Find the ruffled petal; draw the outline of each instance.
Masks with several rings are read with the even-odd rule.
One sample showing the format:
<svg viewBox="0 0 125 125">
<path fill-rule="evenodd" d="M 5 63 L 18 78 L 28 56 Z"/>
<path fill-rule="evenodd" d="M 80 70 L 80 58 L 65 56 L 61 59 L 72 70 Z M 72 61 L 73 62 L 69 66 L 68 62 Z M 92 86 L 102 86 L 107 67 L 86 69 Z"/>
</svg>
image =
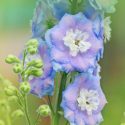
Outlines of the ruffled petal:
<svg viewBox="0 0 125 125">
<path fill-rule="evenodd" d="M 83 72 L 87 71 L 90 67 L 95 67 L 95 63 L 100 60 L 99 59 L 100 57 L 99 53 L 102 48 L 103 50 L 103 39 L 100 38 L 100 39 L 94 34 L 93 29 L 93 25 L 92 21 L 86 18 L 82 13 L 79 13 L 75 15 L 65 14 L 62 18 L 60 22 L 46 33 L 46 37 L 47 45 L 48 45 L 50 49 L 50 53 L 52 60 L 53 66 L 57 66 L 53 68 L 57 70 L 58 71 L 66 71 L 64 72 L 70 71 L 74 71 Z M 85 32 L 87 33 L 89 37 L 87 40 L 91 45 L 90 49 L 83 53 L 79 52 L 78 53 L 75 57 L 71 55 L 70 50 L 70 48 L 65 45 L 64 44 L 64 40 L 63 40 L 67 32 L 68 31 L 72 29 L 73 30 L 79 29 L 81 32 Z M 69 67 L 71 69 L 66 69 Z M 97 59 L 98 56 L 98 60 Z M 58 68 L 60 69 L 57 69 Z"/>
<path fill-rule="evenodd" d="M 100 78 L 97 76 L 90 73 L 83 73 L 77 76 L 76 75 L 75 81 L 67 87 L 65 91 L 63 93 L 63 97 L 62 101 L 61 106 L 62 107 L 64 111 L 64 115 L 67 120 L 69 120 L 70 123 L 76 125 L 91 125 L 100 124 L 103 120 L 101 113 L 101 112 L 103 108 L 107 102 L 105 96 L 102 91 L 100 85 Z M 97 108 L 97 109 L 92 111 L 92 115 L 89 115 L 86 111 L 82 111 L 79 107 L 78 104 L 77 99 L 79 95 L 79 93 L 82 89 L 91 90 L 93 90 L 97 92 L 99 96 L 98 95 L 99 100 L 99 104 Z M 72 117 L 72 118 L 70 117 L 71 115 Z"/>
</svg>

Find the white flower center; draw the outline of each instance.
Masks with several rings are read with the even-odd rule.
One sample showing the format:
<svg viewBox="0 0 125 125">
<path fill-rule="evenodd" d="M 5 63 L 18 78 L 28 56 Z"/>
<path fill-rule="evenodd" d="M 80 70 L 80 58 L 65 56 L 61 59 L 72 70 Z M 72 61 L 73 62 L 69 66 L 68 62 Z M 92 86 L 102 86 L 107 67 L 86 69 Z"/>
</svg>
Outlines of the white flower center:
<svg viewBox="0 0 125 125">
<path fill-rule="evenodd" d="M 82 89 L 81 90 L 77 99 L 78 104 L 78 108 L 79 106 L 82 111 L 87 111 L 88 116 L 89 115 L 92 115 L 92 112 L 96 110 L 97 110 L 98 107 L 100 102 L 99 101 L 99 96 L 97 91 L 96 90 L 92 90 Z"/>
<path fill-rule="evenodd" d="M 79 52 L 83 52 L 81 53 L 88 51 L 86 50 L 90 49 L 91 45 L 87 40 L 89 37 L 88 33 L 87 32 L 83 32 L 78 29 L 75 30 L 71 29 L 66 32 L 66 36 L 63 38 L 64 42 L 64 46 L 65 44 L 68 48 L 69 46 L 70 52 L 70 53 L 72 56 L 76 56 Z"/>
</svg>

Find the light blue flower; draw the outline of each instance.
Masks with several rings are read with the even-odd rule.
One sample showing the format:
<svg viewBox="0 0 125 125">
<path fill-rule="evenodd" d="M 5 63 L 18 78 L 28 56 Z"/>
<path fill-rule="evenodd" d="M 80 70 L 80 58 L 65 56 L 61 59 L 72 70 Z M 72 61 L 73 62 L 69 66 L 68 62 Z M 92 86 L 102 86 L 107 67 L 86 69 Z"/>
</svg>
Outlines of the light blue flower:
<svg viewBox="0 0 125 125">
<path fill-rule="evenodd" d="M 37 3 L 36 8 L 34 12 L 34 14 L 33 18 L 31 22 L 32 27 L 32 31 L 33 37 L 39 37 L 37 36 L 44 38 L 45 33 L 46 31 L 49 27 L 49 25 L 53 25 L 50 23 L 55 23 L 52 21 L 55 21 L 52 10 L 51 5 L 50 6 L 46 0 L 39 0 Z"/>
<path fill-rule="evenodd" d="M 86 16 L 81 13 L 79 13 L 75 15 L 65 14 L 59 23 L 51 29 L 47 31 L 45 38 L 48 46 L 49 46 L 50 50 L 50 54 L 52 61 L 54 69 L 55 69 L 58 71 L 64 71 L 68 72 L 73 71 L 77 71 L 82 72 L 88 70 L 88 68 L 95 67 L 96 62 L 98 61 L 97 58 L 97 56 L 99 60 L 100 52 L 103 48 L 103 39 L 102 37 L 98 37 L 100 31 L 97 31 L 95 35 L 95 33 L 93 29 L 94 28 L 93 23 L 94 22 L 86 18 Z"/>
<path fill-rule="evenodd" d="M 30 77 L 30 80 L 29 80 L 31 87 L 31 93 L 36 95 L 40 97 L 40 98 L 47 95 L 52 95 L 53 93 L 54 87 L 54 83 L 55 71 L 53 69 L 49 55 L 49 54 L 48 50 L 49 51 L 47 47 L 41 39 L 39 39 L 40 43 L 39 47 L 39 51 L 37 55 L 31 56 L 28 58 L 32 60 L 35 59 L 41 58 L 43 61 L 43 69 L 40 70 L 43 70 L 43 75 L 40 77 L 39 78 L 35 77 Z"/>
<path fill-rule="evenodd" d="M 76 77 L 74 82 L 68 86 L 64 92 L 63 91 L 63 96 L 61 106 L 62 107 L 64 111 L 64 115 L 66 119 L 70 122 L 71 125 L 99 125 L 103 120 L 101 113 L 101 112 L 103 108 L 107 102 L 105 96 L 102 91 L 100 85 L 100 78 L 96 76 L 91 74 L 92 73 L 83 73 Z"/>
<path fill-rule="evenodd" d="M 107 13 L 111 13 L 115 12 L 115 4 L 119 1 L 115 0 L 89 0 L 90 4 L 97 10 L 102 11 Z"/>
</svg>

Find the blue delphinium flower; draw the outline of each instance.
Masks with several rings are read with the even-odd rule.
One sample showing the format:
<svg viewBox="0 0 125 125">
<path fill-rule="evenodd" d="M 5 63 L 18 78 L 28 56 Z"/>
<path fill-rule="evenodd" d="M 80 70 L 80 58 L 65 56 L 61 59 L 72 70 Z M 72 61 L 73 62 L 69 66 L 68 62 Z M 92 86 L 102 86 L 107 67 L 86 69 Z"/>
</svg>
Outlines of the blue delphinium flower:
<svg viewBox="0 0 125 125">
<path fill-rule="evenodd" d="M 62 101 L 61 106 L 62 107 L 64 111 L 64 115 L 66 119 L 70 122 L 71 125 L 95 125 L 101 123 L 103 119 L 101 115 L 101 111 L 107 102 L 105 97 L 101 89 L 100 84 L 100 78 L 91 74 L 92 73 L 83 73 L 76 77 L 74 83 L 69 85 L 65 91 L 63 93 L 63 97 Z"/>
<path fill-rule="evenodd" d="M 53 69 L 49 56 L 48 48 L 47 47 L 44 43 L 43 41 L 41 42 L 40 42 L 39 49 L 39 50 L 38 54 L 31 56 L 29 56 L 29 60 L 30 58 L 33 59 L 40 59 L 40 57 L 43 61 L 43 69 L 40 70 L 43 70 L 43 75 L 40 77 L 39 78 L 35 77 L 31 77 L 29 81 L 31 86 L 31 93 L 36 95 L 40 97 L 42 97 L 48 95 L 52 95 L 53 93 L 54 87 L 54 83 L 55 71 Z M 39 39 L 39 41 L 42 41 L 40 39 Z"/>
<path fill-rule="evenodd" d="M 88 70 L 88 68 L 93 67 L 94 67 L 97 60 L 96 59 L 96 58 L 102 49 L 103 47 L 103 40 L 100 36 L 100 38 L 97 37 L 93 31 L 93 23 L 92 21 L 87 19 L 82 13 L 79 13 L 75 15 L 65 14 L 61 20 L 58 25 L 55 26 L 51 29 L 47 31 L 46 36 L 46 41 L 48 45 L 50 48 L 50 53 L 52 60 L 54 68 L 54 69 L 58 71 L 59 70 L 68 72 L 70 71 L 74 71 L 74 70 L 82 72 Z"/>
<path fill-rule="evenodd" d="M 47 29 L 50 29 L 48 28 L 52 26 L 55 21 L 55 18 L 54 18 L 52 10 L 51 5 L 48 5 L 48 2 L 45 0 L 39 0 L 36 6 L 36 9 L 35 9 L 33 18 L 31 22 L 32 27 L 32 31 L 33 37 L 40 37 L 44 38 L 45 33 Z"/>
</svg>

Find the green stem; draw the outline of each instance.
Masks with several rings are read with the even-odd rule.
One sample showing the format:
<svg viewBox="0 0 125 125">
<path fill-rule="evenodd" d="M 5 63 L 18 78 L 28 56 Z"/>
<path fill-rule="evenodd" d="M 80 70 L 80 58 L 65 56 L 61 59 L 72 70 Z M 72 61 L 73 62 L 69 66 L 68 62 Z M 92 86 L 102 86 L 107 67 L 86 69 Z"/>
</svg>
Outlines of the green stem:
<svg viewBox="0 0 125 125">
<path fill-rule="evenodd" d="M 51 100 L 49 96 L 48 97 L 48 103 L 50 108 L 52 112 L 52 116 L 53 115 L 55 114 L 52 103 L 51 104 Z"/>
<path fill-rule="evenodd" d="M 62 93 L 65 88 L 67 77 L 67 73 L 63 73 L 62 76 L 60 86 L 58 99 L 57 106 L 57 110 L 58 112 L 60 108 L 60 104 L 62 100 Z"/>
<path fill-rule="evenodd" d="M 29 125 L 31 125 L 31 123 L 28 111 L 27 98 L 28 97 L 24 96 L 24 105 L 25 109 L 24 107 L 25 114 L 28 124 Z"/>
<path fill-rule="evenodd" d="M 67 120 L 65 125 L 69 125 L 69 122 Z"/>
<path fill-rule="evenodd" d="M 22 81 L 25 81 L 25 71 L 24 73 L 25 69 L 25 61 L 27 54 L 27 52 L 25 48 L 23 55 L 23 63 L 22 61 L 23 68 L 23 72 L 21 73 L 22 79 Z"/>
<path fill-rule="evenodd" d="M 72 14 L 76 14 L 77 10 L 77 0 L 73 0 L 69 3 L 71 3 L 71 12 Z"/>
<path fill-rule="evenodd" d="M 67 73 L 63 73 L 62 76 L 60 86 L 58 97 L 57 105 L 56 110 L 56 114 L 54 115 L 52 119 L 53 119 L 52 124 L 53 125 L 59 125 L 60 116 L 61 115 L 57 112 L 61 110 L 60 106 L 62 99 L 62 93 L 65 88 L 66 84 L 67 77 Z"/>
<path fill-rule="evenodd" d="M 27 53 L 25 48 L 23 55 L 23 68 L 25 64 L 25 61 Z"/>
<path fill-rule="evenodd" d="M 39 118 L 40 118 L 40 114 L 38 114 L 36 119 L 34 123 L 34 125 L 37 125 Z"/>
<path fill-rule="evenodd" d="M 21 106 L 23 107 L 26 118 L 26 119 L 28 123 L 28 125 L 31 125 L 31 123 L 28 111 L 27 99 L 27 95 L 23 95 L 22 93 L 24 104 L 23 102 L 24 106 L 25 107 Z M 25 71 L 26 69 L 27 71 L 27 67 L 25 70 L 25 60 L 27 55 L 27 52 L 25 48 L 23 55 L 23 62 L 22 63 L 23 67 L 23 71 L 21 75 L 22 77 L 22 81 L 23 81 L 27 80 L 25 78 Z M 29 68 L 29 67 L 28 66 L 28 68 Z"/>
<path fill-rule="evenodd" d="M 59 92 L 59 85 L 61 78 L 61 73 L 59 71 L 57 74 L 56 72 L 55 81 L 54 79 L 55 87 L 54 100 L 54 110 L 56 111 L 57 104 Z"/>
</svg>

